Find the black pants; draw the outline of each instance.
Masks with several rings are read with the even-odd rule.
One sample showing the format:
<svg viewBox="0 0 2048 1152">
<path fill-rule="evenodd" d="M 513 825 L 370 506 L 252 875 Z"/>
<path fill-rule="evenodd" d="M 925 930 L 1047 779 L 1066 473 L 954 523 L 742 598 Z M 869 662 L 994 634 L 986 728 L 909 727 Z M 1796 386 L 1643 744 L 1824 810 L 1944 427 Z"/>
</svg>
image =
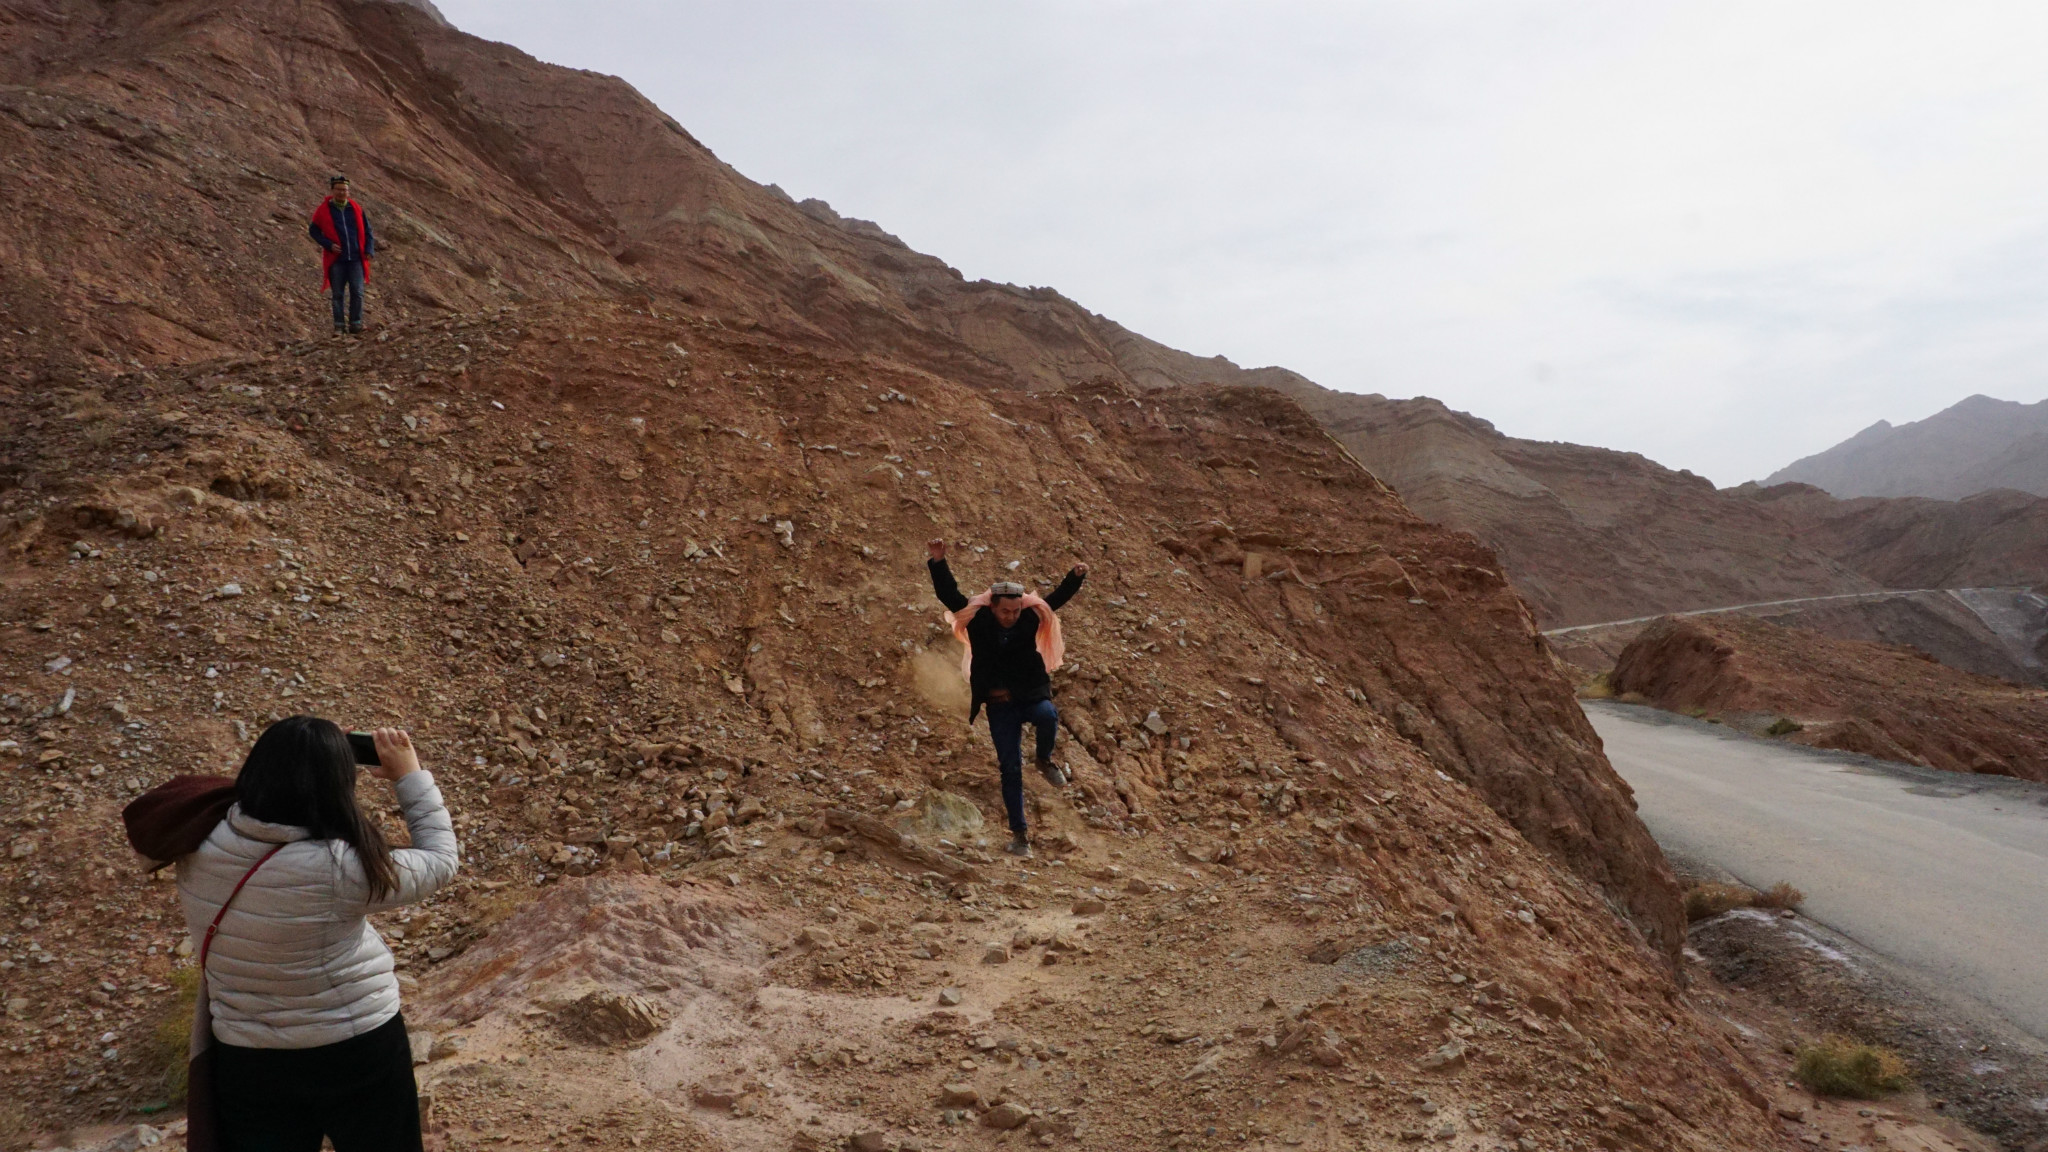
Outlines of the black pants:
<svg viewBox="0 0 2048 1152">
<path fill-rule="evenodd" d="M 333 323 L 337 329 L 346 325 L 359 328 L 363 321 L 363 294 L 365 286 L 365 269 L 362 261 L 337 261 L 329 272 Z"/>
<path fill-rule="evenodd" d="M 417 1089 L 402 1015 L 371 1031 L 336 1043 L 308 1049 L 257 1049 L 215 1042 L 210 1050 L 224 1152 L 319 1152 L 323 1135 L 331 1139 L 336 1152 L 422 1152 L 422 1142 Z"/>
</svg>

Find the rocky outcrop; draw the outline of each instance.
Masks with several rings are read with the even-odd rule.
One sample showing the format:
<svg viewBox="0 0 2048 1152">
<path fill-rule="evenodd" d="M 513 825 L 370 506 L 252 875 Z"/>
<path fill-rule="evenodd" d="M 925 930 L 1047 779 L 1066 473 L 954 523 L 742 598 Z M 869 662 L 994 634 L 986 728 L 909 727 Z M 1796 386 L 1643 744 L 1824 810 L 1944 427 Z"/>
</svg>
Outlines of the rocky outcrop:
<svg viewBox="0 0 2048 1152">
<path fill-rule="evenodd" d="M 1813 746 L 1837 749 L 1944 770 L 2048 780 L 2048 717 L 2040 690 L 1951 669 L 1919 651 L 1838 639 L 1740 616 L 1666 618 L 1650 626 L 1621 653 L 1609 680 L 1616 693 L 1636 695 L 1667 709 L 1711 717 Z"/>
<path fill-rule="evenodd" d="M 2048 682 L 2048 662 L 2043 659 L 2044 638 L 2048 638 L 2048 599 L 2023 588 L 1967 588 L 1869 594 L 1798 601 L 1702 615 L 1742 615 L 1837 638 L 1915 649 L 1957 669 L 2016 683 L 2037 684 Z M 1555 652 L 1589 677 L 1610 670 L 1621 652 L 1656 621 L 1648 620 L 1555 631 L 1546 636 Z"/>
</svg>

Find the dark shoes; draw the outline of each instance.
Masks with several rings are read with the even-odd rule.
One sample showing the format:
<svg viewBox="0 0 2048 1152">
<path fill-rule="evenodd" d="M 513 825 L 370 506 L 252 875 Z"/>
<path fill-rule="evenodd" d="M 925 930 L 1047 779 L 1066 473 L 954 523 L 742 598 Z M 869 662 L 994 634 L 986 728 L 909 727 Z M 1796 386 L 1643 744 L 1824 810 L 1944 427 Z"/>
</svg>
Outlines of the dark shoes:
<svg viewBox="0 0 2048 1152">
<path fill-rule="evenodd" d="M 1028 857 L 1032 854 L 1028 840 L 1024 834 L 1016 833 L 1006 850 L 1011 854 L 1020 857 Z"/>
<path fill-rule="evenodd" d="M 358 334 L 362 333 L 364 329 L 364 324 L 359 323 L 353 323 L 348 326 L 348 330 L 350 334 Z"/>
<path fill-rule="evenodd" d="M 340 336 L 347 334 L 347 329 L 344 325 L 336 324 L 333 328 L 333 335 Z"/>
<path fill-rule="evenodd" d="M 1071 774 L 1061 765 L 1049 759 L 1038 759 L 1036 763 L 1039 771 L 1046 780 L 1055 787 L 1062 787 L 1071 782 Z"/>
</svg>

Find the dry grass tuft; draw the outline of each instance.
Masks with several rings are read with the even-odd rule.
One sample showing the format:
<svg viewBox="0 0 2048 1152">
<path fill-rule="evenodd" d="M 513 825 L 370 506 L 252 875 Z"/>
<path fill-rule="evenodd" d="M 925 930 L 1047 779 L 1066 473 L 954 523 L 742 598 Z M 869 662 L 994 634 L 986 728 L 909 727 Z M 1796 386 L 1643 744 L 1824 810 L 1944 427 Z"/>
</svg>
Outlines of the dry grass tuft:
<svg viewBox="0 0 2048 1152">
<path fill-rule="evenodd" d="M 149 1066 L 160 1074 L 166 1100 L 174 1105 L 185 1100 L 190 1037 L 198 992 L 198 975 L 196 967 L 174 969 L 170 976 L 173 989 L 172 996 L 151 1028 L 146 1044 L 145 1057 Z"/>
<path fill-rule="evenodd" d="M 1758 893 L 1744 886 L 1714 883 L 1703 883 L 1688 890 L 1683 898 L 1688 923 L 1711 918 L 1737 908 L 1751 906 Z"/>
<path fill-rule="evenodd" d="M 1803 892 L 1785 881 L 1780 881 L 1755 896 L 1752 906 L 1776 910 L 1797 909 L 1803 902 L 1806 896 Z"/>
<path fill-rule="evenodd" d="M 1767 735 L 1775 737 L 1783 736 L 1802 731 L 1804 726 L 1798 722 L 1786 717 L 1780 717 L 1764 730 Z"/>
<path fill-rule="evenodd" d="M 1796 1079 L 1809 1090 L 1819 1095 L 1865 1099 L 1874 1099 L 1904 1089 L 1910 1083 L 1909 1070 L 1898 1053 L 1888 1048 L 1865 1044 L 1840 1036 L 1828 1036 L 1817 1042 L 1800 1047 L 1793 1070 Z"/>
<path fill-rule="evenodd" d="M 0 1148 L 11 1150 L 32 1148 L 32 1139 L 37 1135 L 39 1126 L 33 1123 L 28 1108 L 17 1100 L 0 1100 Z"/>
<path fill-rule="evenodd" d="M 1578 685 L 1577 694 L 1580 699 L 1612 699 L 1615 695 L 1608 672 L 1601 672 Z"/>
<path fill-rule="evenodd" d="M 1786 882 L 1781 881 L 1762 892 L 1737 884 L 1701 883 L 1687 890 L 1683 901 L 1688 923 L 1708 919 L 1738 908 L 1752 907 L 1779 910 L 1796 908 L 1804 901 L 1804 893 Z"/>
</svg>

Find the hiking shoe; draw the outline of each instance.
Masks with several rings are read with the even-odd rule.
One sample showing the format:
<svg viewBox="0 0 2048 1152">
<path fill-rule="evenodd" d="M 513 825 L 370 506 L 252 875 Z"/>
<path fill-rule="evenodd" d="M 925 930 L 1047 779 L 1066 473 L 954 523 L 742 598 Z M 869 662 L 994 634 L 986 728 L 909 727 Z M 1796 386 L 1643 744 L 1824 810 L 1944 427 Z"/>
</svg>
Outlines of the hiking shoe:
<svg viewBox="0 0 2048 1152">
<path fill-rule="evenodd" d="M 1022 834 L 1017 834 L 1007 847 L 1007 851 L 1014 856 L 1027 857 L 1031 856 L 1031 849 L 1027 838 Z"/>
<path fill-rule="evenodd" d="M 1055 787 L 1063 787 L 1072 779 L 1063 766 L 1049 759 L 1041 759 L 1036 761 L 1038 769 L 1044 778 Z"/>
<path fill-rule="evenodd" d="M 349 333 L 354 334 L 358 334 L 362 333 L 364 329 L 364 325 L 360 323 L 351 323 L 348 328 Z"/>
<path fill-rule="evenodd" d="M 336 336 L 340 336 L 345 335 L 347 330 L 345 326 L 337 324 L 333 329 L 333 334 Z"/>
</svg>

